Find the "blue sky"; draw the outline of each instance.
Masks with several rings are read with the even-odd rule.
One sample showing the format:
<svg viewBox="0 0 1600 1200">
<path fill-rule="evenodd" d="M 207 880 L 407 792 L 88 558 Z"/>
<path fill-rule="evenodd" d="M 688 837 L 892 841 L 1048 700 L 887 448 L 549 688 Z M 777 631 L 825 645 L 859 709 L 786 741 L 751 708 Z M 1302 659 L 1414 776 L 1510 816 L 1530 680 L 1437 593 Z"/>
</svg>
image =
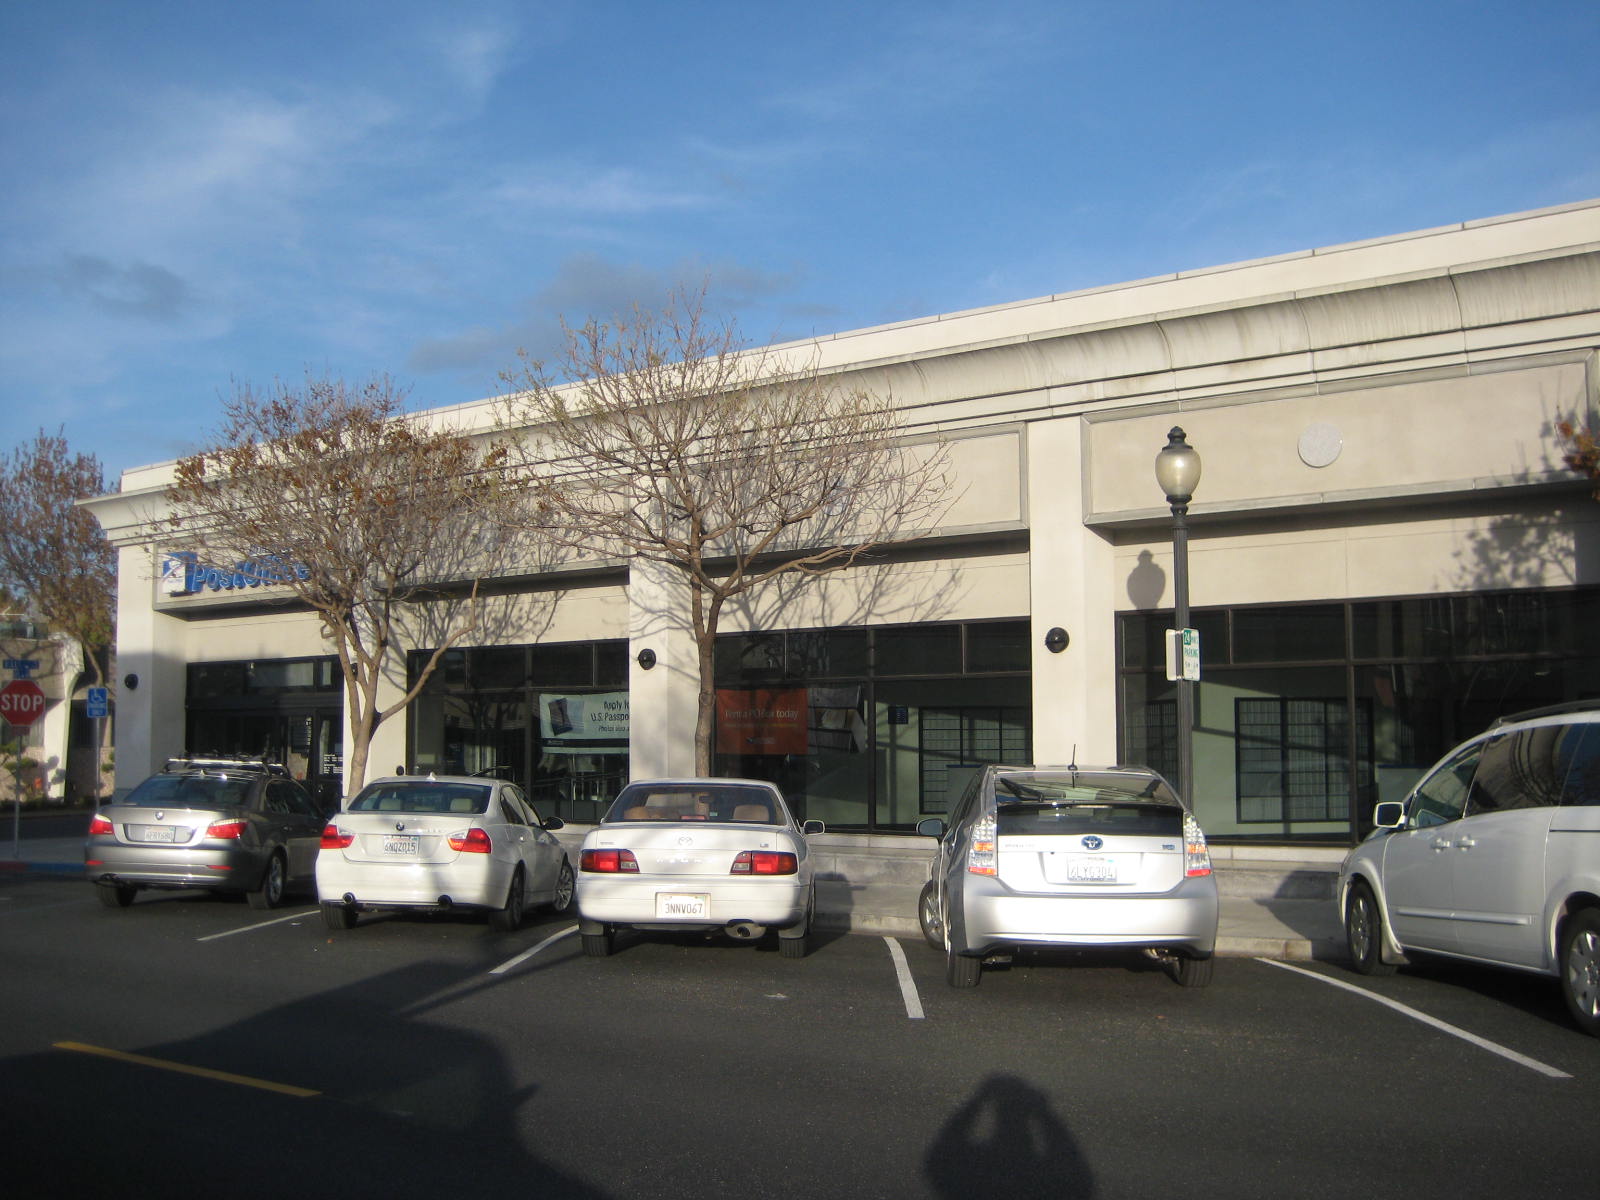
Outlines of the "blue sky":
<svg viewBox="0 0 1600 1200">
<path fill-rule="evenodd" d="M 0 0 L 0 451 L 63 425 L 72 448 L 98 455 L 109 473 L 182 455 L 214 429 L 233 383 L 386 372 L 410 388 L 414 408 L 490 396 L 520 347 L 547 353 L 562 315 L 580 321 L 709 277 L 713 304 L 754 341 L 799 338 L 1600 197 L 1600 3 L 1575 2 L 1187 3 L 937 3 L 588 0 L 215 3 Z"/>
</svg>

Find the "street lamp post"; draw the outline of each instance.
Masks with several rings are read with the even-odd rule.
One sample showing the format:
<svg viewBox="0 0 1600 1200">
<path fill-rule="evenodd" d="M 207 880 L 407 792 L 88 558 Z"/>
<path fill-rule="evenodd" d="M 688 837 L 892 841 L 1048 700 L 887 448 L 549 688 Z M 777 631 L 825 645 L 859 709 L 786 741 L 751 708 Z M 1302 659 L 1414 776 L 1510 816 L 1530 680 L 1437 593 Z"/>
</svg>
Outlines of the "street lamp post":
<svg viewBox="0 0 1600 1200">
<path fill-rule="evenodd" d="M 1169 431 L 1167 444 L 1157 455 L 1155 463 L 1156 478 L 1169 504 L 1173 520 L 1173 547 L 1174 619 L 1178 631 L 1180 668 L 1177 683 L 1178 778 L 1175 782 L 1181 797 L 1193 804 L 1193 765 L 1194 681 L 1185 677 L 1182 668 L 1181 639 L 1189 624 L 1187 511 L 1201 474 L 1201 462 L 1198 453 L 1186 442 L 1184 429 L 1175 426 Z"/>
</svg>

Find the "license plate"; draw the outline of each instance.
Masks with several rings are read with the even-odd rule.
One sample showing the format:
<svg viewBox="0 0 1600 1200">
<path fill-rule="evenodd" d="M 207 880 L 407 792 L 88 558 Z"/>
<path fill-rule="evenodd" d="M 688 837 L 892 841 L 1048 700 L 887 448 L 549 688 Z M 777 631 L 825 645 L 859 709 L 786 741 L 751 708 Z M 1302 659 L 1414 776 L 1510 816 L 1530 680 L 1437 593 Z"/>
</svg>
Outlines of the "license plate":
<svg viewBox="0 0 1600 1200">
<path fill-rule="evenodd" d="M 172 843 L 180 840 L 177 836 L 177 827 L 161 826 L 144 826 L 142 841 L 149 842 Z"/>
<path fill-rule="evenodd" d="M 1071 860 L 1067 865 L 1067 879 L 1072 882 L 1113 883 L 1117 882 L 1117 866 L 1114 860 L 1104 858 L 1084 857 Z"/>
<path fill-rule="evenodd" d="M 386 854 L 416 856 L 418 853 L 418 838 L 409 835 L 401 836 L 388 835 L 384 838 L 383 849 Z"/>
<path fill-rule="evenodd" d="M 709 915 L 709 896 L 705 894 L 656 893 L 656 917 L 663 919 L 703 918 Z"/>
</svg>

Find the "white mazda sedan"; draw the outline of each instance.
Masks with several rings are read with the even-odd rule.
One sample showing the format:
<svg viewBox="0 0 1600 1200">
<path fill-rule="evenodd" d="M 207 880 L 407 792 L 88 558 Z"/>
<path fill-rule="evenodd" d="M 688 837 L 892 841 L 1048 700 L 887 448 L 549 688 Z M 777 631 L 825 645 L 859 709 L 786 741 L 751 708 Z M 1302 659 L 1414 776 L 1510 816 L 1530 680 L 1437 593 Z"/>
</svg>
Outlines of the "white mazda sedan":
<svg viewBox="0 0 1600 1200">
<path fill-rule="evenodd" d="M 590 957 L 610 955 L 618 928 L 721 931 L 737 940 L 757 940 L 776 928 L 783 957 L 803 958 L 814 910 L 813 863 L 806 836 L 825 831 L 820 820 L 797 825 L 779 790 L 770 783 L 750 780 L 705 778 L 634 782 L 623 789 L 599 825 L 586 836 L 581 849 L 577 893 L 582 949 Z"/>
<path fill-rule="evenodd" d="M 559 818 L 542 819 L 519 788 L 511 783 L 490 778 L 428 775 L 380 778 L 368 784 L 324 828 L 316 864 L 317 892 L 325 923 L 334 930 L 354 927 L 359 912 L 382 910 L 445 911 L 486 911 L 497 930 L 518 929 L 531 905 L 547 904 L 556 912 L 566 911 L 574 897 L 574 876 L 562 845 L 552 834 L 564 824 Z"/>
</svg>

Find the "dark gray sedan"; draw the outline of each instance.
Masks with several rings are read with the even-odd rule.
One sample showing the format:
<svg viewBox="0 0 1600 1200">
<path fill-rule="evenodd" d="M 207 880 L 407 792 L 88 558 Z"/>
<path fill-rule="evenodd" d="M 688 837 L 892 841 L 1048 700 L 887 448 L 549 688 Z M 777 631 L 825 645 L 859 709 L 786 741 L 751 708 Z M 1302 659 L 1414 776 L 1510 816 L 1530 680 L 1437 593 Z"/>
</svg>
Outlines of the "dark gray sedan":
<svg viewBox="0 0 1600 1200">
<path fill-rule="evenodd" d="M 254 761 L 175 759 L 159 774 L 148 778 L 120 801 L 102 806 L 92 818 L 85 847 L 86 876 L 96 886 L 101 902 L 110 907 L 127 907 L 140 889 L 201 889 L 244 893 L 254 908 L 276 908 L 290 890 L 314 890 L 314 867 L 324 818 L 305 790 L 278 767 Z"/>
</svg>

